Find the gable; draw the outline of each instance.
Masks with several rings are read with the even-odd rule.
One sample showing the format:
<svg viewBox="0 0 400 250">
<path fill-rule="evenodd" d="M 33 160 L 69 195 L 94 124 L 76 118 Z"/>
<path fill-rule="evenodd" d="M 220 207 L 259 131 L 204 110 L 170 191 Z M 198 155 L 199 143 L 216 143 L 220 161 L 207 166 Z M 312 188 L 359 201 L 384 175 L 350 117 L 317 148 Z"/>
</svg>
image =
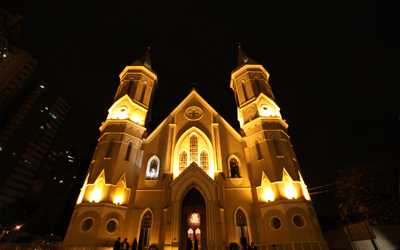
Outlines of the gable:
<svg viewBox="0 0 400 250">
<path fill-rule="evenodd" d="M 211 134 L 206 132 L 210 130 L 206 128 L 211 124 L 216 122 L 225 127 L 229 131 L 231 135 L 239 141 L 243 140 L 242 139 L 241 135 L 221 116 L 218 113 L 213 107 L 209 104 L 193 89 L 190 94 L 170 113 L 167 117 L 148 137 L 143 139 L 143 143 L 148 143 L 152 141 L 160 132 L 164 127 L 172 123 L 177 125 L 181 129 L 179 129 L 177 137 L 181 134 L 187 129 L 193 126 L 197 127 L 204 132 L 211 138 Z M 191 118 L 188 114 L 192 113 L 196 106 L 203 110 L 202 116 L 198 119 L 198 117 Z"/>
</svg>

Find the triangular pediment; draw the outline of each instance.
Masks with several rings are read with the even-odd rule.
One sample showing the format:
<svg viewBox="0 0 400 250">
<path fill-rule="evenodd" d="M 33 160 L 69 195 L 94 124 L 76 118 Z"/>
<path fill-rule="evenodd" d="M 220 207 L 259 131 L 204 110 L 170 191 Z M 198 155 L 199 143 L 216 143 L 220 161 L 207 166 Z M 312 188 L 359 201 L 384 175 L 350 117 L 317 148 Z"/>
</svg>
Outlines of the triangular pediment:
<svg viewBox="0 0 400 250">
<path fill-rule="evenodd" d="M 173 117 L 179 112 L 186 107 L 189 102 L 193 100 L 193 98 L 194 98 L 201 103 L 204 107 L 206 109 L 218 120 L 220 124 L 224 125 L 232 134 L 232 135 L 240 141 L 242 137 L 218 112 L 206 101 L 199 94 L 194 88 L 185 99 L 170 113 L 167 117 L 148 137 L 143 140 L 145 142 L 149 142 L 160 132 L 163 127 L 168 125 Z"/>
<path fill-rule="evenodd" d="M 217 185 L 213 179 L 206 173 L 194 162 L 193 162 L 174 180 L 171 184 L 172 187 L 178 183 L 184 182 L 192 177 L 198 177 L 196 178 L 201 179 L 204 181 L 208 180 L 209 184 L 215 186 Z"/>
</svg>

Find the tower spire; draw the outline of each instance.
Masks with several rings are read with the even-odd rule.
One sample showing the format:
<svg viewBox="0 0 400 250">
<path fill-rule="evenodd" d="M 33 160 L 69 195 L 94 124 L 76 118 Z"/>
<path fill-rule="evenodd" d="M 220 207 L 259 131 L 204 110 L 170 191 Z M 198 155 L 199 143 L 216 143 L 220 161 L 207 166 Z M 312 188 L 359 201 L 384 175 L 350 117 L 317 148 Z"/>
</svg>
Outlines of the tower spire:
<svg viewBox="0 0 400 250">
<path fill-rule="evenodd" d="M 259 63 L 252 59 L 248 57 L 246 53 L 244 52 L 239 44 L 238 48 L 239 48 L 238 58 L 237 62 L 237 66 L 236 70 L 238 69 L 245 64 L 257 65 L 261 65 Z"/>
<path fill-rule="evenodd" d="M 239 50 L 237 63 L 237 67 L 241 66 L 242 65 L 248 61 L 249 59 L 249 58 L 246 53 L 242 50 L 240 45 L 238 46 Z"/>
<path fill-rule="evenodd" d="M 151 70 L 152 69 L 151 66 L 150 49 L 150 46 L 149 45 L 146 51 L 142 56 L 141 58 L 137 60 L 129 66 L 144 66 Z"/>
</svg>

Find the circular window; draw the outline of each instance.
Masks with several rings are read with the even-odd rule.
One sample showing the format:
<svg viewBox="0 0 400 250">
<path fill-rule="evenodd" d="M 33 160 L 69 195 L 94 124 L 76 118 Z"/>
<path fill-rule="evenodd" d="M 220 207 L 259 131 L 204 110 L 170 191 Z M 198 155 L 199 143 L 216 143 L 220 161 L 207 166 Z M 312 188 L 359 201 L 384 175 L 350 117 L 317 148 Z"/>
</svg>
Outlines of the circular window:
<svg viewBox="0 0 400 250">
<path fill-rule="evenodd" d="M 87 218 L 89 219 L 86 219 L 82 222 L 81 227 L 82 231 L 86 232 L 92 229 L 94 222 L 92 218 Z"/>
<path fill-rule="evenodd" d="M 304 227 L 305 223 L 304 218 L 298 215 L 295 215 L 293 218 L 293 222 L 295 225 L 295 226 L 300 228 Z"/>
<path fill-rule="evenodd" d="M 275 217 L 271 219 L 271 227 L 274 229 L 279 229 L 281 226 L 281 220 L 279 218 Z"/>
<path fill-rule="evenodd" d="M 107 222 L 106 226 L 106 230 L 108 233 L 112 233 L 116 232 L 118 228 L 118 224 L 117 221 L 113 220 L 111 220 Z"/>
</svg>

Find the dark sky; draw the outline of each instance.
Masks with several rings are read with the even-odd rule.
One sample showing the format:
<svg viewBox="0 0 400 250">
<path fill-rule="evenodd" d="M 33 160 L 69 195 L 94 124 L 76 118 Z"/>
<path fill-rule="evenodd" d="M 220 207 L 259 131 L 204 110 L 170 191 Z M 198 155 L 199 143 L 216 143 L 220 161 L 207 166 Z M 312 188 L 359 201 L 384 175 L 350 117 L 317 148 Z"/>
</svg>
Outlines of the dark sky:
<svg viewBox="0 0 400 250">
<path fill-rule="evenodd" d="M 190 83 L 197 82 L 200 95 L 208 102 L 235 128 L 239 129 L 233 92 L 230 88 L 230 74 L 236 67 L 238 49 L 236 43 L 241 41 L 242 47 L 249 57 L 262 64 L 271 75 L 270 83 L 283 117 L 289 123 L 289 133 L 302 170 L 305 181 L 309 188 L 334 182 L 337 177 L 337 170 L 349 164 L 369 161 L 384 152 L 392 150 L 398 145 L 399 134 L 398 23 L 398 1 L 392 1 L 348 1 L 344 5 L 320 0 L 317 5 L 300 3 L 271 4 L 266 1 L 239 2 L 231 1 L 165 1 L 144 3 L 136 1 L 35 1 L 3 0 L 1 7 L 14 14 L 19 13 L 25 17 L 21 32 L 19 45 L 28 50 L 38 59 L 38 68 L 31 81 L 56 81 L 60 84 L 73 108 L 66 128 L 76 137 L 76 147 L 84 154 L 91 154 L 97 142 L 99 132 L 98 128 L 105 119 L 119 83 L 119 73 L 143 54 L 148 43 L 153 43 L 151 53 L 153 70 L 158 74 L 159 88 L 155 95 L 152 120 L 149 130 L 153 130 L 188 94 L 191 88 Z M 318 215 L 331 215 L 338 202 L 333 201 L 334 192 L 312 196 Z M 329 204 L 332 210 L 326 209 L 323 205 Z"/>
</svg>

